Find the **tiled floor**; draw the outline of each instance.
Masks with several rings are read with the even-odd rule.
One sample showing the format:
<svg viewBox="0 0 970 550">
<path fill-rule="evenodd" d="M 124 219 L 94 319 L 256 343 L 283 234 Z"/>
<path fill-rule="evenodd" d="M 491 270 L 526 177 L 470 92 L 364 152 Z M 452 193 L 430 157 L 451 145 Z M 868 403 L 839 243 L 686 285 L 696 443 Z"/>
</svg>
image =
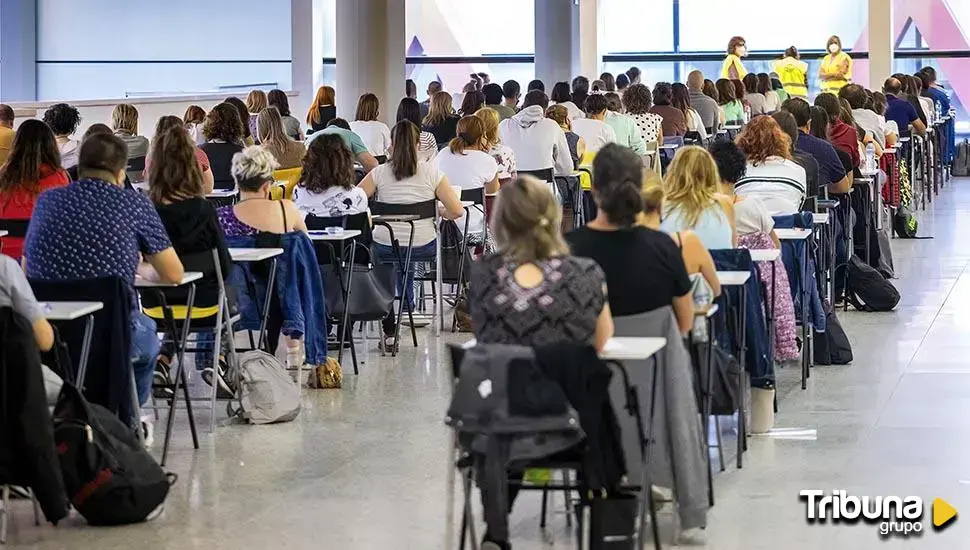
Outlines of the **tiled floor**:
<svg viewBox="0 0 970 550">
<path fill-rule="evenodd" d="M 856 360 L 850 367 L 815 367 L 807 392 L 798 388 L 795 368 L 781 373 L 777 427 L 817 428 L 817 440 L 752 439 L 743 471 L 729 470 L 716 478 L 717 504 L 710 514 L 706 548 L 721 550 L 760 549 L 966 548 L 967 526 L 958 522 L 940 534 L 927 529 L 919 539 L 881 541 L 875 525 L 807 525 L 800 489 L 844 489 L 855 495 L 919 495 L 928 501 L 941 496 L 959 509 L 970 509 L 970 468 L 965 441 L 970 440 L 970 223 L 970 181 L 959 181 L 942 192 L 932 211 L 923 217 L 921 234 L 936 236 L 935 240 L 893 241 L 901 302 L 896 312 L 877 314 L 848 313 L 840 316 L 853 344 Z M 448 432 L 441 423 L 449 392 L 447 367 L 439 361 L 443 343 L 426 337 L 417 351 L 407 346 L 396 361 L 370 352 L 358 378 L 348 376 L 341 391 L 306 391 L 304 412 L 291 424 L 261 427 L 229 426 L 203 437 L 202 449 L 192 452 L 185 425 L 180 426 L 170 459 L 170 469 L 180 474 L 163 515 L 152 523 L 115 529 L 91 528 L 75 516 L 57 528 L 34 528 L 27 503 L 16 503 L 9 545 L 18 548 L 52 549 L 273 548 L 307 549 L 426 550 L 444 548 Z M 517 504 L 512 523 L 516 549 L 571 548 L 563 517 L 558 514 L 546 536 L 537 527 L 538 498 L 526 497 Z M 667 538 L 672 537 L 668 510 L 660 516 Z"/>
</svg>

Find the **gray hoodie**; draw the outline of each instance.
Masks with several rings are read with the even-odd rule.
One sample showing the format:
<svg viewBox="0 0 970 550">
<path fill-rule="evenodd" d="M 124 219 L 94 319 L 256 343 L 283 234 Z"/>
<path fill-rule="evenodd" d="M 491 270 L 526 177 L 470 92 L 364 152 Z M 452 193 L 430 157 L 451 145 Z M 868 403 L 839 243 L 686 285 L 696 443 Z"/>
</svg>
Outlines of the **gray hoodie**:
<svg viewBox="0 0 970 550">
<path fill-rule="evenodd" d="M 552 169 L 556 175 L 570 175 L 574 168 L 568 144 L 564 132 L 556 122 L 546 118 L 542 106 L 534 105 L 523 109 L 514 116 L 501 122 L 499 129 L 502 142 L 513 150 L 516 156 L 517 170 L 522 171 L 535 171 Z"/>
</svg>

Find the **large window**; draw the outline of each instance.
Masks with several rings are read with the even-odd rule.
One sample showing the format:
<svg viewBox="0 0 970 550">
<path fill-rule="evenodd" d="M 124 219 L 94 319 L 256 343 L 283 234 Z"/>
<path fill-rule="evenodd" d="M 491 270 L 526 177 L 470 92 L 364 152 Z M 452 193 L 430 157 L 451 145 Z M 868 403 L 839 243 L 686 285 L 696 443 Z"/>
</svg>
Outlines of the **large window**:
<svg viewBox="0 0 970 550">
<path fill-rule="evenodd" d="M 291 88 L 291 22 L 289 1 L 241 0 L 166 0 L 158 2 L 106 0 L 37 0 L 37 93 L 40 100 L 71 100 L 130 97 L 224 91 L 257 86 Z"/>
</svg>

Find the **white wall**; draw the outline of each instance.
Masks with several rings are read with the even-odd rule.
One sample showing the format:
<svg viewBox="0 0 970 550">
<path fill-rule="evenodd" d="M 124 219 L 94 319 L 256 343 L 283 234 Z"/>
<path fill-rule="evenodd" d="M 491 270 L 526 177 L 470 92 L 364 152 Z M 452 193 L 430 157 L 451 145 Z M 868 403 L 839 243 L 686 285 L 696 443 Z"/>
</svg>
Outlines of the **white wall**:
<svg viewBox="0 0 970 550">
<path fill-rule="evenodd" d="M 151 92 L 171 95 L 215 91 L 224 87 L 271 83 L 283 89 L 291 89 L 291 0 L 37 0 L 37 18 L 38 96 L 40 100 L 119 98 Z M 207 63 L 137 63 L 146 61 L 203 61 Z M 275 61 L 271 63 L 251 63 L 254 61 Z M 247 63 L 223 63 L 219 61 L 231 61 Z"/>
</svg>

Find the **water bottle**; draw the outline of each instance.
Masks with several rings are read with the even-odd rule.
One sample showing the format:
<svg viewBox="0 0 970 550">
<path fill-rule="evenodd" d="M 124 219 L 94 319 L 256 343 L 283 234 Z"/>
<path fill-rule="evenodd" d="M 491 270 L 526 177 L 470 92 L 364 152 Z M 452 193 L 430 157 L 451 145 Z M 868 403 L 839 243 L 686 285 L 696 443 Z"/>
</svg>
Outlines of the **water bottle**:
<svg viewBox="0 0 970 550">
<path fill-rule="evenodd" d="M 744 106 L 743 113 L 743 124 L 746 125 L 750 122 L 751 116 L 751 112 L 749 107 L 748 106 Z"/>
<path fill-rule="evenodd" d="M 943 116 L 942 110 L 940 102 L 934 101 L 935 111 L 935 120 L 940 120 L 944 117 Z"/>
<path fill-rule="evenodd" d="M 866 144 L 865 152 L 866 156 L 866 167 L 869 172 L 873 172 L 877 170 L 876 164 L 875 153 L 875 145 L 871 141 Z"/>
</svg>

